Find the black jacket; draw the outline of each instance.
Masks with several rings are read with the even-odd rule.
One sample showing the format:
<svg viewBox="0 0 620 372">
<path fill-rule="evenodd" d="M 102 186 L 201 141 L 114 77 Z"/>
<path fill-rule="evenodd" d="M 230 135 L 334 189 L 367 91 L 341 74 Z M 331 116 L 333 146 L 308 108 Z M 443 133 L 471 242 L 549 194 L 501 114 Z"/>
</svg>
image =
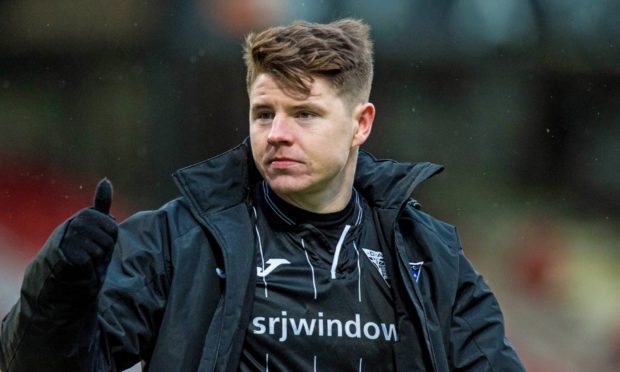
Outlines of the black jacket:
<svg viewBox="0 0 620 372">
<path fill-rule="evenodd" d="M 122 370 L 144 359 L 150 371 L 235 371 L 251 313 L 256 271 L 253 236 L 248 206 L 251 189 L 260 179 L 245 143 L 225 153 L 176 172 L 174 178 L 183 195 L 155 211 L 140 212 L 121 223 L 117 245 L 100 294 L 94 281 L 63 282 L 55 274 L 66 262 L 58 247 L 68 221 L 56 229 L 40 253 L 27 269 L 19 301 L 2 323 L 0 364 L 2 371 L 96 371 Z M 522 371 L 522 367 L 514 350 L 504 335 L 503 319 L 496 298 L 463 254 L 454 227 L 438 221 L 415 208 L 410 196 L 415 187 L 424 180 L 441 171 L 441 167 L 428 163 L 409 164 L 378 160 L 361 151 L 354 184 L 373 208 L 374 217 L 384 242 L 389 272 L 395 273 L 391 279 L 400 288 L 401 298 L 419 335 L 421 350 L 405 357 L 415 358 L 429 370 Z M 416 282 L 407 263 L 424 261 L 420 281 Z"/>
</svg>

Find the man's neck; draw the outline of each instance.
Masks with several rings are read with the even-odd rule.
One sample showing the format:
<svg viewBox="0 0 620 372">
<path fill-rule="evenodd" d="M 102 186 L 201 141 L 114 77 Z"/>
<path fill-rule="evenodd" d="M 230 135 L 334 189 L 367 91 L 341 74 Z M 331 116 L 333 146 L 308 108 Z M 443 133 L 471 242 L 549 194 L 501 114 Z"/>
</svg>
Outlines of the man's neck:
<svg viewBox="0 0 620 372">
<path fill-rule="evenodd" d="M 269 209 L 277 211 L 275 217 L 280 217 L 285 216 L 289 221 L 297 225 L 304 224 L 310 224 L 316 227 L 322 227 L 331 226 L 335 224 L 339 226 L 349 217 L 353 214 L 353 212 L 359 204 L 359 197 L 355 194 L 357 193 L 353 188 L 352 196 L 343 209 L 335 212 L 325 213 L 316 213 L 293 205 L 282 199 L 271 189 L 264 183 L 260 190 L 256 195 L 258 200 L 265 200 Z"/>
<path fill-rule="evenodd" d="M 298 197 L 286 195 L 281 195 L 273 190 L 280 199 L 298 208 L 314 213 L 324 214 L 338 212 L 344 209 L 347 205 L 351 198 L 352 192 L 352 188 L 348 188 L 332 194 L 334 195 L 324 193 L 318 194 L 309 194 Z"/>
</svg>

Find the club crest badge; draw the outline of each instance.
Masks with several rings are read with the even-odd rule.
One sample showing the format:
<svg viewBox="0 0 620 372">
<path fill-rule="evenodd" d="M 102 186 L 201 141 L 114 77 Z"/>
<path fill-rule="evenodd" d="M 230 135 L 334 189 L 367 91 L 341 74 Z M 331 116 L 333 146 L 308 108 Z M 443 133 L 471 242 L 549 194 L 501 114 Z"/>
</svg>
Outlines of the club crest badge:
<svg viewBox="0 0 620 372">
<path fill-rule="evenodd" d="M 418 283 L 421 272 L 422 265 L 424 264 L 424 261 L 421 261 L 417 262 L 411 262 L 409 263 L 412 275 L 416 282 Z"/>
<path fill-rule="evenodd" d="M 373 264 L 377 269 L 379 273 L 389 288 L 390 283 L 385 263 L 382 252 L 378 251 L 370 250 L 371 249 L 362 248 L 368 258 Z"/>
</svg>

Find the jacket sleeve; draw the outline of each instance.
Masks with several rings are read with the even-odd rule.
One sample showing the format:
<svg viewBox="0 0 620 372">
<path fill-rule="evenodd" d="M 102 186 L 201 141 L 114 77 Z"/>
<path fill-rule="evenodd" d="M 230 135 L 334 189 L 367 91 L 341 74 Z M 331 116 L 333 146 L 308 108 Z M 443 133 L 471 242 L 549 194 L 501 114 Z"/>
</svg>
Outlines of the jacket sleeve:
<svg viewBox="0 0 620 372">
<path fill-rule="evenodd" d="M 476 272 L 471 263 L 464 255 L 463 250 L 459 248 L 459 277 L 458 288 L 452 314 L 449 359 L 451 363 L 451 370 L 458 371 L 495 371 L 502 372 L 525 371 L 513 347 L 505 336 L 503 316 L 496 298 L 480 274 Z"/>
<path fill-rule="evenodd" d="M 151 215 L 132 217 L 127 222 L 120 225 L 118 241 L 102 287 L 95 280 L 64 282 L 57 274 L 67 262 L 58 248 L 68 221 L 55 230 L 39 254 L 26 270 L 19 300 L 2 322 L 0 344 L 4 360 L 0 359 L 0 369 L 5 372 L 22 371 L 115 371 L 127 368 L 148 356 L 159 324 L 160 315 L 163 311 L 169 281 L 162 252 L 166 250 L 167 234 L 163 231 L 158 217 L 153 211 Z"/>
<path fill-rule="evenodd" d="M 98 302 L 98 331 L 101 335 L 100 345 L 105 354 L 100 355 L 95 370 L 100 371 L 127 369 L 139 361 L 149 361 L 151 356 L 162 320 L 172 275 L 170 256 L 170 241 L 165 212 L 141 212 L 120 225 L 119 238 Z"/>
<path fill-rule="evenodd" d="M 4 319 L 1 326 L 0 340 L 3 356 L 2 371 L 69 370 L 77 370 L 85 366 L 79 361 L 79 356 L 87 352 L 91 346 L 91 335 L 95 334 L 96 320 L 97 295 L 99 284 L 95 275 L 91 280 L 64 282 L 57 274 L 68 264 L 58 247 L 69 221 L 66 221 L 54 231 L 38 255 L 27 267 L 18 301 Z"/>
</svg>

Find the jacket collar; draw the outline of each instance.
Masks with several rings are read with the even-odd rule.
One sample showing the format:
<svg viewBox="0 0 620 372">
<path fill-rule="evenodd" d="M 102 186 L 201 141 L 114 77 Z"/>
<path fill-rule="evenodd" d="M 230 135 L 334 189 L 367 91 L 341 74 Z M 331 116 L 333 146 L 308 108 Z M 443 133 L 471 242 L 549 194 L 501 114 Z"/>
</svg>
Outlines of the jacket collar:
<svg viewBox="0 0 620 372">
<path fill-rule="evenodd" d="M 413 163 L 403 163 L 390 160 L 378 160 L 372 155 L 364 151 L 359 151 L 358 160 L 354 185 L 368 201 L 370 205 L 383 209 L 399 209 L 411 196 L 415 188 L 425 180 L 443 171 L 443 166 L 427 162 Z"/>
<path fill-rule="evenodd" d="M 219 155 L 196 164 L 178 170 L 173 176 L 181 192 L 199 215 L 224 210 L 243 202 L 247 200 L 253 187 L 262 179 L 256 168 L 252 158 L 249 140 L 247 138 L 243 143 Z M 364 151 L 359 152 L 355 181 L 355 186 L 368 201 L 373 206 L 383 209 L 399 209 L 408 199 L 416 187 L 425 180 L 442 171 L 442 166 L 426 162 L 420 163 L 402 163 L 391 160 L 378 160 L 372 155 Z"/>
</svg>

